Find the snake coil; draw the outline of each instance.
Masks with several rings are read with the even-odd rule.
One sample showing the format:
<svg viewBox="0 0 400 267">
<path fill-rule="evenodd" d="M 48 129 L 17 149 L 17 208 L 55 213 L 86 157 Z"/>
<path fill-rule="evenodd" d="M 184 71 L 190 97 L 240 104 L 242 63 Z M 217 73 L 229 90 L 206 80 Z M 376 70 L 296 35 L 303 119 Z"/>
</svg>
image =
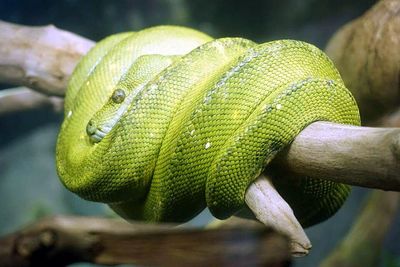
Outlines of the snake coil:
<svg viewBox="0 0 400 267">
<path fill-rule="evenodd" d="M 345 87 L 338 72 L 324 53 L 314 46 L 300 41 L 282 40 L 258 44 L 242 38 L 224 38 L 215 40 L 204 34 L 187 28 L 172 26 L 159 26 L 140 31 L 113 35 L 98 43 L 78 64 L 70 80 L 65 101 L 65 117 L 57 142 L 57 170 L 62 182 L 68 189 L 89 200 L 107 203 L 124 218 L 154 221 L 187 221 L 206 207 L 218 218 L 227 218 L 243 207 L 246 189 L 280 150 L 289 144 L 302 129 L 314 121 L 323 120 L 349 124 L 360 124 L 358 108 L 352 96 Z M 304 227 L 328 218 L 341 206 L 349 191 L 348 186 L 319 179 L 281 177 L 274 179 L 275 186 L 292 207 Z"/>
</svg>

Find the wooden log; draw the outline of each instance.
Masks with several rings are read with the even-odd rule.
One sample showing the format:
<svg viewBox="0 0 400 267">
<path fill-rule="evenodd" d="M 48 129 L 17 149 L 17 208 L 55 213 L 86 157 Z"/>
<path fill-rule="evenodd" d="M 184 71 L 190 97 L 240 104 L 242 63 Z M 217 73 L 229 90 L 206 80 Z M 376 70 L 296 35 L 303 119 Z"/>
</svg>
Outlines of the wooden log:
<svg viewBox="0 0 400 267">
<path fill-rule="evenodd" d="M 0 239 L 0 267 L 17 266 L 62 266 L 78 262 L 88 262 L 105 265 L 128 264 L 137 264 L 147 266 L 278 266 L 289 266 L 290 256 L 288 239 L 284 236 L 264 227 L 260 228 L 244 227 L 240 228 L 198 229 L 173 228 L 169 225 L 152 225 L 135 223 L 131 224 L 120 220 L 99 218 L 77 217 L 54 217 L 39 221 L 25 229 L 9 235 Z"/>
</svg>

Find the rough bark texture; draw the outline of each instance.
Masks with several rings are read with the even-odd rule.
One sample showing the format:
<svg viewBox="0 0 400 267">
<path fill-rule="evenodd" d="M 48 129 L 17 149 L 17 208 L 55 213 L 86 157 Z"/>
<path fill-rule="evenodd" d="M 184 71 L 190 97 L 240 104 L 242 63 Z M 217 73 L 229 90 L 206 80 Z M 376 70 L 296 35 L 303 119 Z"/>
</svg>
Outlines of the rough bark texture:
<svg viewBox="0 0 400 267">
<path fill-rule="evenodd" d="M 325 179 L 348 184 L 373 188 L 396 191 L 400 191 L 400 129 L 396 128 L 382 128 L 360 127 L 340 125 L 324 122 L 316 122 L 307 127 L 299 134 L 291 145 L 283 153 L 279 154 L 272 169 L 278 175 L 283 172 L 288 172 L 293 174 Z"/>
<path fill-rule="evenodd" d="M 309 252 L 312 246 L 310 241 L 294 214 L 293 211 L 286 201 L 281 197 L 273 185 L 269 177 L 262 174 L 250 185 L 246 192 L 245 199 L 246 205 L 252 212 L 256 218 L 266 226 L 270 227 L 283 234 L 289 237 L 292 256 L 299 257 L 306 256 Z"/>
<path fill-rule="evenodd" d="M 359 105 L 362 117 L 365 122 L 376 119 L 386 113 L 392 112 L 398 108 L 400 103 L 400 55 L 399 51 L 400 43 L 400 1 L 396 0 L 384 0 L 379 2 L 361 17 L 356 19 L 342 27 L 332 38 L 327 46 L 326 51 L 337 67 L 347 87 L 351 90 Z"/>
<path fill-rule="evenodd" d="M 55 217 L 39 221 L 27 228 L 0 239 L 0 266 L 63 266 L 77 262 L 89 262 L 106 265 L 125 264 L 138 264 L 148 266 L 278 266 L 289 266 L 290 262 L 289 242 L 287 238 L 269 229 L 263 228 L 236 227 L 212 229 L 207 230 L 175 228 L 165 225 L 154 225 L 132 224 L 118 220 L 96 218 L 74 217 Z"/>
<path fill-rule="evenodd" d="M 37 92 L 25 87 L 18 87 L 0 91 L 0 116 L 10 114 L 15 112 L 19 112 L 32 110 L 40 108 L 49 107 L 55 112 L 61 112 L 63 109 L 63 104 L 64 102 L 62 98 L 54 96 L 47 96 L 41 93 Z"/>
<path fill-rule="evenodd" d="M 394 0 L 381 0 L 364 15 L 346 25 L 335 34 L 329 43 L 326 51 L 338 68 L 346 84 L 354 94 L 359 105 L 364 122 L 371 126 L 390 127 L 400 127 L 400 111 L 399 106 L 400 100 L 400 55 L 398 51 L 400 44 L 400 1 Z M 322 267 L 342 266 L 347 267 L 369 267 L 378 266 L 382 248 L 382 244 L 399 209 L 400 203 L 400 193 L 376 191 L 371 192 L 364 208 L 360 213 L 356 222 L 343 240 L 322 263 Z M 396 133 L 397 129 L 393 129 L 394 135 L 382 133 L 378 135 L 380 130 L 376 128 L 377 140 L 386 139 L 386 148 L 392 151 L 394 158 L 398 158 L 398 149 L 399 138 Z M 372 165 L 390 174 L 391 170 L 384 156 L 381 161 L 377 158 L 377 167 L 372 161 Z M 385 149 L 383 146 L 376 151 L 370 151 L 377 157 Z M 360 164 L 355 160 L 350 160 L 349 164 Z M 369 177 L 372 181 L 379 182 L 380 178 L 376 179 Z M 380 182 L 386 185 L 386 180 Z"/>
<path fill-rule="evenodd" d="M 63 96 L 64 94 L 68 79 L 78 61 L 95 43 L 77 35 L 58 29 L 51 25 L 43 27 L 30 27 L 26 26 L 22 27 L 18 25 L 0 21 L 0 82 L 11 84 L 22 85 L 32 88 L 40 92 L 50 95 Z"/>
</svg>

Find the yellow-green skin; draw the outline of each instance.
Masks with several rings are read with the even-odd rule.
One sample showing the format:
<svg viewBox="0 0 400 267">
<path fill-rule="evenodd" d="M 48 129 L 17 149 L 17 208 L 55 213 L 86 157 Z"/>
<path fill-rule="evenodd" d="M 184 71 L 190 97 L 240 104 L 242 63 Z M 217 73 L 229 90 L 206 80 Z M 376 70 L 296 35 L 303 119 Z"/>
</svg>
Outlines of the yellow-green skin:
<svg viewBox="0 0 400 267">
<path fill-rule="evenodd" d="M 290 143 L 301 130 L 314 121 L 320 120 L 359 125 L 360 121 L 358 109 L 353 97 L 345 87 L 338 72 L 324 53 L 314 46 L 300 41 L 284 40 L 258 44 L 242 38 L 213 39 L 205 34 L 186 28 L 171 26 L 159 26 L 136 32 L 113 35 L 98 43 L 81 61 L 71 77 L 65 101 L 65 119 L 62 125 L 57 144 L 57 169 L 61 180 L 67 188 L 85 199 L 107 203 L 124 218 L 153 221 L 187 221 L 206 207 L 218 218 L 229 217 L 243 207 L 246 189 L 278 152 Z M 295 183 L 284 177 L 278 177 L 275 182 L 277 188 L 292 207 L 303 225 L 311 225 L 329 217 L 342 205 L 349 191 L 348 186 L 318 179 L 302 178 Z"/>
</svg>

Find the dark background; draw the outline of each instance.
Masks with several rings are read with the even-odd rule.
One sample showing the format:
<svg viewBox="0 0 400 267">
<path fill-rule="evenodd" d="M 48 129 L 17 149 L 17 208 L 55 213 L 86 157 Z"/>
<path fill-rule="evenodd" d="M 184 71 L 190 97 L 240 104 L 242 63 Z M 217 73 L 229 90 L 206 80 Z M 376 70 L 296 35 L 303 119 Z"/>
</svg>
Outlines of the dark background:
<svg viewBox="0 0 400 267">
<path fill-rule="evenodd" d="M 300 39 L 314 44 L 323 49 L 331 35 L 342 25 L 365 12 L 376 1 L 316 0 L 247 1 L 193 0 L 152 0 L 148 1 L 130 0 L 111 1 L 103 0 L 68 0 L 58 1 L 0 0 L 0 19 L 10 22 L 29 25 L 40 25 L 53 24 L 58 27 L 97 41 L 106 36 L 121 31 L 135 31 L 149 26 L 163 24 L 173 24 L 189 26 L 202 30 L 216 37 L 233 36 L 241 36 L 260 42 L 283 38 Z M 0 117 L 0 215 L 0 234 L 4 234 L 18 228 L 22 225 L 46 215 L 57 214 L 101 215 L 112 216 L 112 212 L 103 205 L 82 200 L 65 190 L 59 182 L 55 172 L 54 153 L 56 136 L 62 119 L 61 114 L 55 114 L 49 110 L 44 109 L 31 112 L 21 113 Z M 349 199 L 341 210 L 332 219 L 306 230 L 313 244 L 313 248 L 309 256 L 295 261 L 295 266 L 316 266 L 346 233 L 363 204 L 367 189 L 355 188 Z M 399 216 L 386 240 L 381 262 L 381 266 L 400 267 L 400 216 Z M 204 224 L 212 217 L 205 211 L 191 223 L 195 225 Z M 6 88 L 11 86 L 3 84 L 0 88 Z"/>
</svg>

